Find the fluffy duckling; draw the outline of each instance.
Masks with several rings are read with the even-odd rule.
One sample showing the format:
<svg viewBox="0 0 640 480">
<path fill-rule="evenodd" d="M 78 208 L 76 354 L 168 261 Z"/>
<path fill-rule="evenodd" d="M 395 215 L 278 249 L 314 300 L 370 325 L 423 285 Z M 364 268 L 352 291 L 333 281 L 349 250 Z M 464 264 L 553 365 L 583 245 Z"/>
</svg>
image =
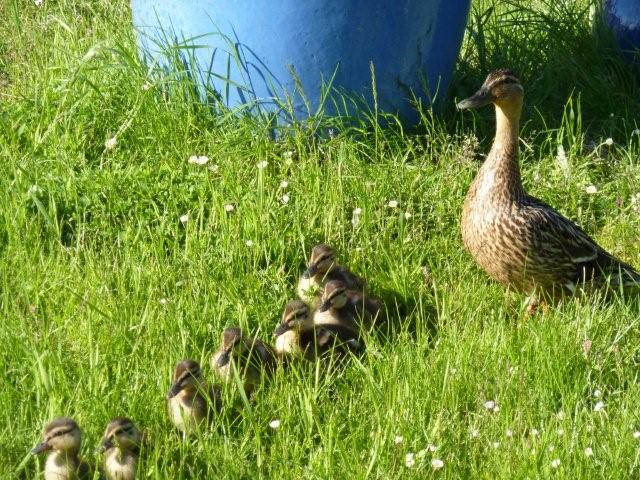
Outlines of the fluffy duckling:
<svg viewBox="0 0 640 480">
<path fill-rule="evenodd" d="M 172 385 L 167 396 L 169 414 L 172 422 L 185 436 L 195 432 L 202 423 L 210 420 L 214 412 L 220 410 L 221 400 L 221 391 L 216 387 L 208 387 L 202 376 L 200 366 L 196 361 L 188 359 L 178 362 L 175 368 Z"/>
<path fill-rule="evenodd" d="M 281 358 L 288 359 L 302 356 L 308 360 L 313 360 L 328 352 L 343 353 L 347 351 L 359 352 L 363 348 L 361 343 L 358 339 L 358 332 L 335 323 L 328 325 L 315 325 L 312 311 L 301 299 L 295 299 L 286 304 L 281 323 L 274 332 L 276 351 Z"/>
<path fill-rule="evenodd" d="M 81 445 L 82 433 L 77 423 L 72 418 L 62 417 L 54 420 L 45 426 L 42 436 L 44 440 L 30 452 L 35 455 L 46 451 L 50 452 L 45 462 L 44 475 L 45 480 L 82 480 L 91 478 L 91 471 L 87 463 L 81 460 L 78 455 Z"/>
<path fill-rule="evenodd" d="M 345 267 L 338 264 L 335 257 L 335 251 L 328 245 L 324 244 L 320 244 L 313 247 L 309 264 L 299 280 L 297 288 L 297 293 L 300 298 L 310 303 L 315 304 L 318 300 L 324 286 L 328 282 L 332 280 L 339 280 L 344 282 L 348 289 L 362 292 L 365 288 L 365 281 L 350 271 Z"/>
<path fill-rule="evenodd" d="M 135 480 L 136 472 L 139 456 L 139 452 L 143 438 L 142 434 L 130 419 L 122 417 L 117 417 L 110 421 L 106 428 L 103 438 L 100 445 L 97 450 L 97 453 L 105 453 L 104 460 L 104 474 L 108 480 Z"/>
<path fill-rule="evenodd" d="M 518 159 L 519 125 L 523 102 L 524 88 L 511 70 L 503 69 L 490 73 L 481 88 L 471 97 L 458 103 L 458 109 L 478 108 L 493 103 L 496 114 L 496 135 L 491 149 L 468 191 L 462 212 L 461 227 L 464 244 L 475 260 L 491 277 L 509 288 L 530 296 L 528 311 L 533 311 L 537 305 L 539 295 L 554 302 L 566 294 L 572 294 L 579 288 L 584 291 L 605 286 L 627 286 L 640 284 L 640 274 L 630 266 L 608 253 L 574 223 L 540 200 L 526 193 L 522 184 Z"/>
<path fill-rule="evenodd" d="M 263 374 L 272 374 L 277 366 L 277 361 L 274 351 L 266 344 L 258 339 L 244 336 L 240 327 L 229 327 L 223 332 L 221 345 L 211 358 L 211 367 L 224 382 L 234 383 L 234 369 L 243 381 L 245 393 L 248 397 L 261 381 Z"/>
<path fill-rule="evenodd" d="M 349 290 L 344 282 L 337 280 L 332 280 L 325 285 L 322 297 L 322 303 L 318 308 L 314 316 L 314 323 L 316 326 L 321 325 L 339 325 L 350 329 L 355 332 L 359 332 L 361 327 L 369 328 L 382 314 L 382 306 L 380 301 L 367 296 L 360 292 Z"/>
</svg>

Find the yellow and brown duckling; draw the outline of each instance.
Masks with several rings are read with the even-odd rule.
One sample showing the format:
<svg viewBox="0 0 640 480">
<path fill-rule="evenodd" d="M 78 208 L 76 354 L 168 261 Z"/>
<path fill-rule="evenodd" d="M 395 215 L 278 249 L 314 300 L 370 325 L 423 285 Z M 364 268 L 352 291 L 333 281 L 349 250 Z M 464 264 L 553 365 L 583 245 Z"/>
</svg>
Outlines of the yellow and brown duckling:
<svg viewBox="0 0 640 480">
<path fill-rule="evenodd" d="M 297 293 L 300 298 L 312 304 L 316 304 L 326 283 L 332 280 L 341 280 L 350 290 L 359 291 L 364 291 L 366 285 L 364 280 L 353 273 L 343 266 L 338 263 L 333 248 L 325 244 L 320 244 L 313 247 L 308 265 L 298 282 Z"/>
<path fill-rule="evenodd" d="M 172 422 L 183 434 L 188 435 L 194 433 L 204 423 L 208 423 L 212 418 L 214 413 L 220 409 L 221 403 L 221 392 L 216 386 L 209 387 L 203 377 L 200 366 L 196 361 L 188 359 L 181 361 L 176 365 L 173 376 L 173 382 L 167 396 L 169 414 Z"/>
<path fill-rule="evenodd" d="M 608 253 L 574 223 L 543 202 L 527 194 L 522 185 L 518 158 L 519 124 L 523 102 L 524 88 L 511 70 L 503 69 L 490 73 L 481 87 L 474 95 L 458 103 L 458 109 L 478 108 L 493 103 L 496 114 L 496 135 L 490 151 L 469 189 L 463 208 L 461 227 L 464 244 L 475 260 L 492 278 L 509 288 L 530 296 L 529 311 L 534 311 L 539 298 L 556 301 L 566 294 L 573 294 L 579 287 L 582 291 L 605 286 L 627 286 L 640 284 L 640 274 L 630 266 Z"/>
<path fill-rule="evenodd" d="M 282 321 L 274 332 L 276 351 L 284 361 L 302 357 L 308 360 L 313 360 L 329 352 L 340 354 L 349 351 L 356 353 L 363 351 L 363 343 L 358 339 L 359 333 L 348 326 L 335 322 L 324 325 L 315 325 L 313 312 L 302 300 L 296 299 L 287 303 L 282 317 Z"/>
<path fill-rule="evenodd" d="M 359 332 L 361 328 L 369 328 L 383 316 L 382 305 L 380 301 L 360 292 L 348 289 L 344 282 L 337 280 L 332 280 L 325 285 L 322 296 L 322 302 L 313 316 L 315 326 L 338 325 Z"/>
<path fill-rule="evenodd" d="M 110 421 L 107 426 L 101 443 L 97 450 L 97 453 L 104 453 L 104 460 L 103 469 L 107 480 L 134 480 L 136 475 L 140 449 L 142 445 L 143 436 L 140 431 L 130 419 L 123 417 L 117 417 Z"/>
<path fill-rule="evenodd" d="M 91 478 L 92 473 L 88 464 L 79 458 L 82 439 L 82 433 L 77 423 L 72 418 L 62 417 L 54 420 L 46 425 L 43 431 L 42 441 L 30 452 L 35 455 L 44 452 L 50 452 L 47 457 L 44 469 L 44 480 L 82 480 Z"/>
<path fill-rule="evenodd" d="M 211 366 L 218 376 L 224 381 L 230 383 L 234 383 L 236 373 L 242 381 L 245 393 L 248 397 L 261 382 L 264 375 L 271 375 L 277 367 L 277 359 L 275 353 L 270 346 L 256 338 L 245 336 L 239 327 L 229 327 L 223 332 L 221 345 L 211 358 Z"/>
</svg>

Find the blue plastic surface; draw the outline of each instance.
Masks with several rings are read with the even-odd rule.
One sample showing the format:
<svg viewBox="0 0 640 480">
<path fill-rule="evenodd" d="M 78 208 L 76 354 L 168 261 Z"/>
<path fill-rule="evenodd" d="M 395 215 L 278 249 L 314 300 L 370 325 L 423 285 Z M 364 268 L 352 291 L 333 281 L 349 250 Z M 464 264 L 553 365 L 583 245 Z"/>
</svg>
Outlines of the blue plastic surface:
<svg viewBox="0 0 640 480">
<path fill-rule="evenodd" d="M 640 0 L 605 0 L 604 5 L 605 17 L 613 32 L 622 50 L 626 52 L 629 58 L 633 58 L 633 51 L 640 48 Z"/>
<path fill-rule="evenodd" d="M 379 109 L 398 114 L 405 120 L 413 121 L 418 117 L 410 103 L 413 93 L 428 105 L 435 94 L 443 97 L 458 54 L 466 23 L 470 0 L 132 0 L 133 19 L 143 51 L 152 57 L 158 57 L 158 44 L 165 46 L 172 41 L 201 46 L 193 50 L 200 78 L 215 88 L 229 107 L 254 102 L 271 111 L 278 110 L 280 102 L 290 100 L 297 119 L 315 111 L 322 102 L 322 86 L 330 83 L 335 90 L 364 99 L 371 106 L 373 102 L 370 63 L 374 66 Z M 331 113 L 330 102 L 325 103 Z"/>
</svg>

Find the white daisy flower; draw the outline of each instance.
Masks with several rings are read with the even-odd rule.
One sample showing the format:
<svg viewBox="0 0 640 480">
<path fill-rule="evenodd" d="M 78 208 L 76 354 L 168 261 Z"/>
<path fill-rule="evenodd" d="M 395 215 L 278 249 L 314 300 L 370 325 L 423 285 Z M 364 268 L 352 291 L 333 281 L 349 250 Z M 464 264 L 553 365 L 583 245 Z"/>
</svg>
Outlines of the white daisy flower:
<svg viewBox="0 0 640 480">
<path fill-rule="evenodd" d="M 415 466 L 415 455 L 412 453 L 410 452 L 405 455 L 405 465 L 407 468 L 411 468 Z"/>
<path fill-rule="evenodd" d="M 592 185 L 588 185 L 585 189 L 586 193 L 590 194 L 594 194 L 598 193 L 598 190 L 596 186 Z"/>
<path fill-rule="evenodd" d="M 442 469 L 444 466 L 444 462 L 440 459 L 433 459 L 431 463 L 433 469 L 436 470 Z"/>
<path fill-rule="evenodd" d="M 407 221 L 408 220 L 412 217 L 412 214 L 411 213 L 407 211 L 408 212 L 404 212 L 404 217 Z"/>
<path fill-rule="evenodd" d="M 602 396 L 602 392 L 598 389 L 596 389 L 595 391 L 594 389 L 593 395 L 596 399 L 597 398 Z"/>
<path fill-rule="evenodd" d="M 258 162 L 257 167 L 259 169 L 263 169 L 267 167 L 268 166 L 268 162 L 265 160 Z"/>
<path fill-rule="evenodd" d="M 106 150 L 112 150 L 116 147 L 117 143 L 117 139 L 115 136 L 106 140 L 104 145 Z"/>
<path fill-rule="evenodd" d="M 245 242 L 245 245 L 248 247 L 252 247 L 254 244 L 253 240 L 249 239 L 248 238 Z"/>
<path fill-rule="evenodd" d="M 286 194 L 282 195 L 281 200 L 282 204 L 288 204 L 290 199 L 289 195 L 285 193 Z"/>
<path fill-rule="evenodd" d="M 165 298 L 161 298 L 159 301 L 160 304 L 164 306 L 166 306 L 168 304 L 168 300 Z"/>
<path fill-rule="evenodd" d="M 470 432 L 470 438 L 475 438 L 479 437 L 480 433 L 477 429 L 475 429 Z"/>
<path fill-rule="evenodd" d="M 396 435 L 394 439 L 394 442 L 397 446 L 398 445 L 402 444 L 404 439 L 403 438 L 402 436 Z"/>
<path fill-rule="evenodd" d="M 514 437 L 513 436 L 513 431 L 510 429 L 508 429 L 505 434 L 508 438 Z"/>
<path fill-rule="evenodd" d="M 558 459 L 554 459 L 551 463 L 551 467 L 555 469 L 559 468 L 561 464 L 561 461 Z"/>
<path fill-rule="evenodd" d="M 200 165 L 204 165 L 208 163 L 210 159 L 206 156 L 201 156 L 193 155 L 188 159 L 188 163 L 193 164 Z"/>
<path fill-rule="evenodd" d="M 397 208 L 398 206 L 398 201 L 394 200 L 390 200 L 387 205 L 390 208 Z"/>
<path fill-rule="evenodd" d="M 225 204 L 223 208 L 224 208 L 225 212 L 230 213 L 234 211 L 235 210 L 235 206 L 232 204 Z"/>
<path fill-rule="evenodd" d="M 584 451 L 585 456 L 589 457 L 593 456 L 593 449 L 590 447 L 586 447 Z"/>
<path fill-rule="evenodd" d="M 632 135 L 640 135 L 640 129 L 635 129 L 632 131 Z"/>
<path fill-rule="evenodd" d="M 281 425 L 281 421 L 277 419 L 274 419 L 276 420 L 272 420 L 269 424 L 269 427 L 273 429 L 278 429 Z"/>
<path fill-rule="evenodd" d="M 640 431 L 634 431 L 633 434 L 633 438 L 636 439 L 640 439 Z"/>
<path fill-rule="evenodd" d="M 184 214 L 179 217 L 180 222 L 183 224 L 183 225 L 187 223 L 189 219 L 189 215 L 188 214 Z"/>
<path fill-rule="evenodd" d="M 537 437 L 539 434 L 540 433 L 538 429 L 534 428 L 530 431 L 530 435 L 534 437 Z"/>
<path fill-rule="evenodd" d="M 603 410 L 605 407 L 605 403 L 602 401 L 598 401 L 594 406 L 594 410 L 595 412 L 599 412 Z"/>
<path fill-rule="evenodd" d="M 608 146 L 612 146 L 614 142 L 612 138 L 608 137 L 610 138 L 608 138 L 603 142 Z"/>
<path fill-rule="evenodd" d="M 283 180 L 280 184 L 280 188 L 282 189 L 286 189 L 288 187 L 289 183 L 287 180 Z"/>
<path fill-rule="evenodd" d="M 494 412 L 498 411 L 498 407 L 497 403 L 493 400 L 489 400 L 484 403 L 484 407 L 488 410 Z"/>
</svg>

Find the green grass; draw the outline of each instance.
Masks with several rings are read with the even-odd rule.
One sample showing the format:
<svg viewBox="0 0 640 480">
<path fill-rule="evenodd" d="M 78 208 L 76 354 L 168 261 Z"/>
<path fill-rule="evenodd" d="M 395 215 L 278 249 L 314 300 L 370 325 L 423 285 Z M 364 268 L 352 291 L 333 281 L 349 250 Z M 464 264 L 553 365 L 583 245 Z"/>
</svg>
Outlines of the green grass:
<svg viewBox="0 0 640 480">
<path fill-rule="evenodd" d="M 608 250 L 640 266 L 640 204 L 630 202 L 640 189 L 639 84 L 606 33 L 592 27 L 587 2 L 475 2 L 451 91 L 438 118 L 426 109 L 416 130 L 366 128 L 322 140 L 299 128 L 276 143 L 269 139 L 269 122 L 211 113 L 194 98 L 184 80 L 159 80 L 146 90 L 146 71 L 137 60 L 127 1 L 45 0 L 45 6 L 11 0 L 0 3 L 0 292 L 0 416 L 0 478 L 35 478 L 44 463 L 28 457 L 44 423 L 58 415 L 73 415 L 85 432 L 83 454 L 90 459 L 109 418 L 130 415 L 153 439 L 145 454 L 139 478 L 546 478 L 634 478 L 640 474 L 640 443 L 632 435 L 640 428 L 639 299 L 617 297 L 610 302 L 574 300 L 525 320 L 522 297 L 506 293 L 475 266 L 461 244 L 458 223 L 463 199 L 493 130 L 491 111 L 459 115 L 452 101 L 472 92 L 491 68 L 509 66 L 519 71 L 527 90 L 522 155 L 526 187 L 576 220 Z M 234 323 L 268 340 L 295 285 L 311 245 L 322 240 L 334 244 L 349 267 L 368 278 L 373 289 L 409 312 L 393 337 L 371 336 L 364 358 L 328 375 L 304 365 L 282 373 L 260 390 L 250 408 L 243 408 L 232 388 L 224 393 L 229 408 L 201 438 L 185 442 L 171 429 L 163 402 L 175 362 L 188 356 L 207 363 L 223 328 Z M 207 155 L 218 172 L 186 162 L 191 155 Z M 405 466 L 405 454 L 426 450 L 412 469 Z M 352 209 L 363 208 L 360 224 L 352 226 Z M 556 160 L 561 145 L 567 156 L 566 169 Z M 443 459 L 445 467 L 434 473 L 430 460 Z M 115 135 L 118 145 L 109 151 L 104 142 Z M 497 413 L 484 408 L 489 399 L 499 404 Z M 584 192 L 590 183 L 599 189 L 594 196 Z M 283 424 L 275 431 L 267 425 L 276 418 Z M 224 211 L 226 203 L 237 207 L 230 215 Z M 330 122 L 320 114 L 317 125 Z M 595 413 L 598 400 L 606 407 Z"/>
</svg>

